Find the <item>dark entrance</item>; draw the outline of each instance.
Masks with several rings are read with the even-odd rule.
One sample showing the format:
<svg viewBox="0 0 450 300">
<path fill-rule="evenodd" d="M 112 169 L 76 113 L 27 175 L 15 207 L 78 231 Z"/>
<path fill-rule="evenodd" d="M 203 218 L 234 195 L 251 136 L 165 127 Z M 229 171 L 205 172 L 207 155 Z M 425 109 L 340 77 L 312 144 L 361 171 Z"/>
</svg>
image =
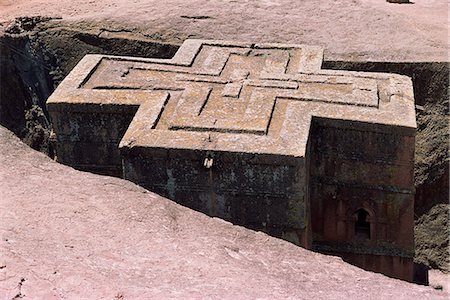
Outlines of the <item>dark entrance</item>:
<svg viewBox="0 0 450 300">
<path fill-rule="evenodd" d="M 370 239 L 371 236 L 370 231 L 370 224 L 368 221 L 369 214 L 366 210 L 362 209 L 358 209 L 360 210 L 357 210 L 356 215 L 357 219 L 355 223 L 355 236 L 357 239 L 361 239 L 365 240 L 366 239 Z"/>
</svg>

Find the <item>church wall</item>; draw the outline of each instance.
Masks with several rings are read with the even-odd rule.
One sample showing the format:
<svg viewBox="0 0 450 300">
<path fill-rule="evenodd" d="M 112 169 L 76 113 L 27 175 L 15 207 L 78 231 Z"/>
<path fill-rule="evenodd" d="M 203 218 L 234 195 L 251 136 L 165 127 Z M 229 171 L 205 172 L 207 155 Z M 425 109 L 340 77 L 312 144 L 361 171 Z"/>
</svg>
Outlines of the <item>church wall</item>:
<svg viewBox="0 0 450 300">
<path fill-rule="evenodd" d="M 134 182 L 146 188 L 183 205 L 212 216 L 216 216 L 231 222 L 251 229 L 264 231 L 271 235 L 286 239 L 296 244 L 310 248 L 310 240 L 309 209 L 307 205 L 305 169 L 304 159 L 284 156 L 184 149 L 155 149 L 150 148 L 133 149 L 132 153 L 125 148 L 122 152 L 123 158 L 124 178 Z M 211 159 L 211 166 L 205 166 L 205 162 L 207 158 Z"/>
<path fill-rule="evenodd" d="M 337 253 L 341 256 L 350 257 L 352 262 L 359 266 L 395 277 L 402 278 L 412 266 L 402 267 L 397 270 L 392 264 L 389 268 L 385 267 L 387 261 L 396 261 L 400 257 L 412 262 L 414 243 L 413 229 L 414 195 L 413 168 L 414 134 L 406 129 L 354 122 L 328 120 L 316 118 L 313 122 L 308 151 L 308 160 L 310 179 L 309 185 L 313 242 L 313 249 L 327 253 Z M 367 214 L 363 227 L 364 233 L 360 232 L 359 215 L 361 211 Z"/>
<path fill-rule="evenodd" d="M 53 105 L 49 107 L 49 112 L 56 134 L 56 143 L 57 161 L 64 164 L 69 165 L 77 169 L 96 173 L 121 177 L 122 175 L 122 166 L 120 154 L 118 147 L 120 141 L 136 113 L 137 107 L 114 105 L 73 105 L 64 103 L 60 105 Z"/>
<path fill-rule="evenodd" d="M 390 256 L 380 255 L 371 255 L 348 253 L 338 253 L 338 255 L 342 257 L 343 260 L 349 263 L 367 270 L 383 274 L 387 276 L 404 280 L 408 281 L 412 281 L 413 275 L 413 259 L 409 257 Z"/>
</svg>

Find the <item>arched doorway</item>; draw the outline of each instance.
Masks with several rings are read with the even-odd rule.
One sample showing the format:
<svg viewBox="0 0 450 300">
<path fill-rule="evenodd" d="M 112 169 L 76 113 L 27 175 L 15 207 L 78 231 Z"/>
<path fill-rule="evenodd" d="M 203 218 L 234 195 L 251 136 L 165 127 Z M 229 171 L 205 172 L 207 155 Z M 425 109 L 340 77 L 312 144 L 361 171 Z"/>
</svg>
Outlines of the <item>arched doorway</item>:
<svg viewBox="0 0 450 300">
<path fill-rule="evenodd" d="M 369 221 L 370 216 L 368 212 L 364 209 L 363 210 L 362 208 L 357 210 L 355 214 L 356 218 L 355 225 L 355 239 L 366 240 L 371 238 L 370 222 Z"/>
</svg>

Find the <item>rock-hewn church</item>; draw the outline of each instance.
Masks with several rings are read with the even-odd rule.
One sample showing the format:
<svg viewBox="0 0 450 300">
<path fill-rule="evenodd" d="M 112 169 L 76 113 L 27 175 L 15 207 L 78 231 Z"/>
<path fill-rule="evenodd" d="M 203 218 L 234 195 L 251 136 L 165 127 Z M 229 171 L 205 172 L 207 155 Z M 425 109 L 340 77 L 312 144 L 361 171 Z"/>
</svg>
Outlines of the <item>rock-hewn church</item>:
<svg viewBox="0 0 450 300">
<path fill-rule="evenodd" d="M 237 43 L 219 41 L 187 40 L 172 59 L 156 59 L 87 55 L 63 81 L 47 102 L 55 131 L 58 161 L 79 169 L 123 177 L 191 208 L 256 230 L 260 230 L 310 249 L 340 256 L 345 260 L 363 268 L 406 280 L 412 281 L 414 244 L 413 233 L 414 191 L 413 174 L 414 139 L 416 124 L 411 79 L 400 75 L 326 70 L 321 69 L 323 52 L 321 48 L 302 45 Z"/>
</svg>

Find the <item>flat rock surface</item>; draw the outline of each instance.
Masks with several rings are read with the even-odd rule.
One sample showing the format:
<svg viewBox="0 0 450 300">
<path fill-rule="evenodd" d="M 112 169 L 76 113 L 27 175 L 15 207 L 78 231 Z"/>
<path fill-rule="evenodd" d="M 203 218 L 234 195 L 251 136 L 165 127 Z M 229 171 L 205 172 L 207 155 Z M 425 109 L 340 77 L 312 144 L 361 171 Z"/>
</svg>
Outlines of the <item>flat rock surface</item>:
<svg viewBox="0 0 450 300">
<path fill-rule="evenodd" d="M 278 299 L 448 299 L 448 294 L 425 287 L 411 284 L 362 270 L 345 263 L 341 259 L 311 252 L 284 241 L 212 218 L 180 206 L 131 183 L 120 179 L 80 172 L 54 162 L 44 155 L 28 148 L 8 131 L 0 127 L 0 272 L 0 299 L 63 299 L 105 299 L 200 298 L 240 299 L 245 298 Z"/>
<path fill-rule="evenodd" d="M 416 0 L 408 4 L 389 3 L 384 0 L 337 0 L 331 1 L 309 0 L 305 1 L 287 0 L 251 0 L 243 1 L 225 0 L 221 1 L 193 0 L 188 1 L 178 0 L 167 1 L 145 0 L 128 1 L 124 0 L 1 0 L 0 5 L 0 22 L 7 21 L 19 16 L 58 16 L 67 21 L 102 24 L 104 29 L 116 32 L 127 31 L 139 32 L 147 37 L 168 42 L 180 43 L 187 38 L 217 39 L 256 42 L 270 42 L 303 43 L 325 47 L 325 59 L 389 61 L 448 61 L 448 2 L 444 0 Z"/>
</svg>

